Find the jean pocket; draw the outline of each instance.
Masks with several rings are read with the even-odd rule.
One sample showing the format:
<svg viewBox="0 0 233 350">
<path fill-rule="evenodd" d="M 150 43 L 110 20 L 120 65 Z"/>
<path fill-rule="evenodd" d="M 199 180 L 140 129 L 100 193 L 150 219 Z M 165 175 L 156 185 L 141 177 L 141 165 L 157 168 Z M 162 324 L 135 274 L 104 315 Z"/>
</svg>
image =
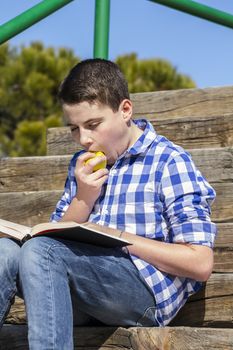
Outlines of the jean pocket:
<svg viewBox="0 0 233 350">
<path fill-rule="evenodd" d="M 145 311 L 143 315 L 139 319 L 137 322 L 137 326 L 142 327 L 154 327 L 158 326 L 158 324 L 156 320 L 155 315 L 156 307 L 154 306 L 152 307 L 148 307 Z"/>
</svg>

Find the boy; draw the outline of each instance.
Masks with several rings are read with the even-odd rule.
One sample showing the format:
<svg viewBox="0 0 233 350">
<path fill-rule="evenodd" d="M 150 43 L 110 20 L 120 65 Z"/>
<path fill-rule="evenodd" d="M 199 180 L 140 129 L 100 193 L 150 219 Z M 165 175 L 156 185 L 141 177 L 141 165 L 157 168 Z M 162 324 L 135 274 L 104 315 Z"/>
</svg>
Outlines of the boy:
<svg viewBox="0 0 233 350">
<path fill-rule="evenodd" d="M 122 230 L 122 237 L 133 243 L 127 249 L 113 248 L 105 248 L 58 239 L 39 237 L 28 241 L 20 248 L 14 241 L 7 239 L 0 239 L 1 292 L 0 299 L 0 307 L 2 319 L 6 313 L 11 299 L 17 289 L 17 278 L 25 300 L 28 321 L 30 349 L 73 349 L 73 323 L 80 325 L 97 324 L 132 326 L 163 326 L 168 324 L 184 304 L 189 296 L 201 288 L 201 281 L 206 281 L 211 273 L 213 265 L 213 243 L 217 228 L 210 220 L 210 204 L 215 196 L 215 192 L 195 167 L 189 155 L 182 149 L 163 137 L 156 134 L 151 124 L 145 120 L 132 121 L 132 107 L 126 82 L 118 67 L 110 61 L 98 59 L 92 59 L 81 62 L 72 69 L 61 85 L 59 95 L 66 121 L 70 128 L 74 140 L 81 144 L 85 151 L 77 152 L 71 160 L 64 192 L 51 218 L 53 221 L 72 220 L 80 223 L 88 221 Z M 94 167 L 107 158 L 107 168 L 93 171 Z M 94 158 L 94 151 L 102 151 L 106 156 Z"/>
</svg>

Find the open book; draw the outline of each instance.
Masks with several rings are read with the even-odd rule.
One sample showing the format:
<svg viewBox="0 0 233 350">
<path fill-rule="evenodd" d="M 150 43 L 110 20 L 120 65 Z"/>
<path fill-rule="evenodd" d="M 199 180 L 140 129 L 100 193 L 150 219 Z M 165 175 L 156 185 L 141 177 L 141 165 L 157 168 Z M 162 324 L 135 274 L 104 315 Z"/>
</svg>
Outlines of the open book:
<svg viewBox="0 0 233 350">
<path fill-rule="evenodd" d="M 81 224 L 76 223 L 71 221 L 67 222 L 59 222 L 55 223 L 51 222 L 38 224 L 32 227 L 30 227 L 4 220 L 0 219 L 0 232 L 8 236 L 15 238 L 23 243 L 27 240 L 33 237 L 40 236 L 47 236 L 51 237 L 77 241 L 94 245 L 108 247 L 116 247 L 114 246 L 122 247 L 130 244 L 128 241 L 121 238 L 119 238 L 121 231 L 106 226 L 102 226 L 94 223 L 88 222 Z"/>
</svg>

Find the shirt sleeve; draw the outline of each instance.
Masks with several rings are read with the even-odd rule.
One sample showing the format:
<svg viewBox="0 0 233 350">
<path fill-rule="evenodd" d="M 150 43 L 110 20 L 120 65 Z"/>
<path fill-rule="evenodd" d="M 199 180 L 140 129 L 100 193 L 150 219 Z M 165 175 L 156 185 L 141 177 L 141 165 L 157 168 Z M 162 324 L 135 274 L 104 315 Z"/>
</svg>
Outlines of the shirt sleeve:
<svg viewBox="0 0 233 350">
<path fill-rule="evenodd" d="M 217 232 L 216 225 L 211 221 L 210 216 L 211 212 L 210 205 L 214 201 L 216 194 L 214 190 L 195 166 L 191 158 L 188 153 L 175 154 L 166 164 L 163 171 L 161 182 L 161 195 L 164 206 L 164 217 L 167 223 L 170 241 L 176 243 L 183 243 L 198 244 L 213 247 L 215 238 Z"/>
<path fill-rule="evenodd" d="M 77 192 L 77 184 L 76 179 L 74 173 L 75 168 L 77 159 L 81 153 L 85 152 L 84 151 L 80 151 L 76 153 L 75 153 L 71 160 L 69 164 L 67 177 L 66 179 L 63 193 L 61 197 L 57 203 L 55 209 L 50 218 L 51 223 L 52 222 L 56 222 L 60 220 L 68 208 L 72 200 L 75 196 Z"/>
</svg>

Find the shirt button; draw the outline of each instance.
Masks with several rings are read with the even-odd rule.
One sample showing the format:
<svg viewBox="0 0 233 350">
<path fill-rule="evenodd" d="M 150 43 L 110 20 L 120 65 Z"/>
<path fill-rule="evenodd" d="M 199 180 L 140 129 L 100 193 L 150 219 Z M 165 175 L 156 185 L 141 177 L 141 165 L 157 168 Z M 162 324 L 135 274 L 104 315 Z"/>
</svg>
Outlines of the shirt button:
<svg viewBox="0 0 233 350">
<path fill-rule="evenodd" d="M 117 171 L 115 170 L 117 169 L 113 169 L 111 172 L 112 175 L 115 175 Z"/>
</svg>

